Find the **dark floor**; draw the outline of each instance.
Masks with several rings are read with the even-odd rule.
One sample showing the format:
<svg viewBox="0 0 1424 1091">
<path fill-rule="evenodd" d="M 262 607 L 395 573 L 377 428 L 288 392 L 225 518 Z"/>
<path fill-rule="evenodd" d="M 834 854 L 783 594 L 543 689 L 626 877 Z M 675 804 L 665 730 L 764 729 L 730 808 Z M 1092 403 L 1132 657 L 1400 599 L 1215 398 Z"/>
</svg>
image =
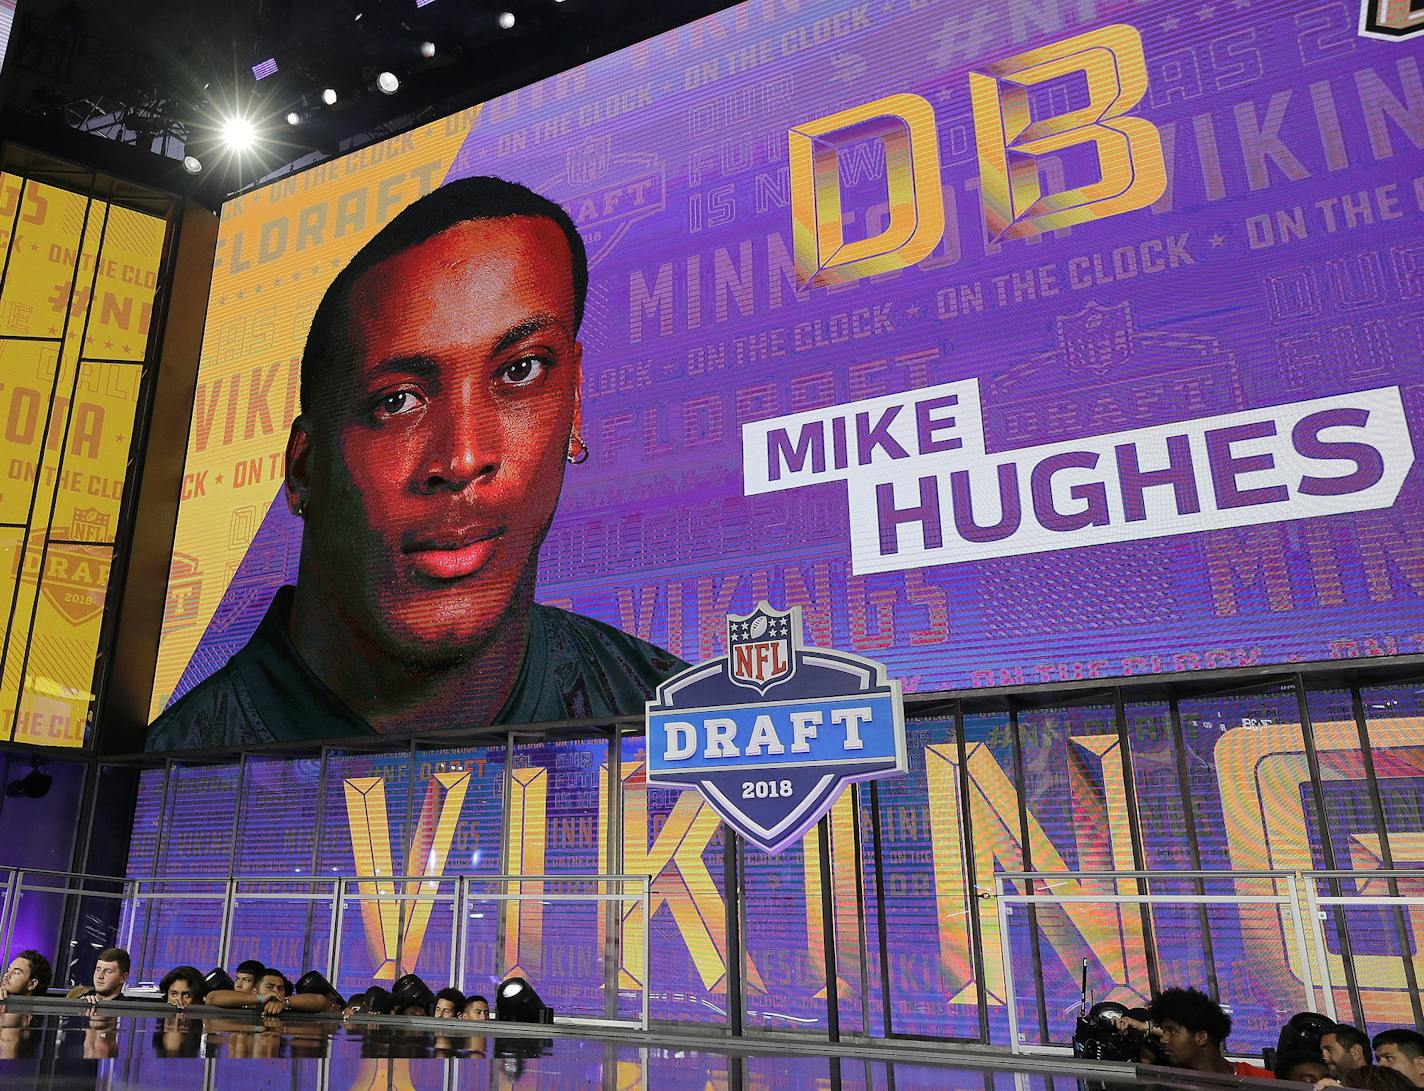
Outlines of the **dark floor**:
<svg viewBox="0 0 1424 1091">
<path fill-rule="evenodd" d="M 260 1020 L 250 1015 L 215 1017 L 105 1012 L 61 1014 L 48 1005 L 42 1010 L 18 1011 L 13 1003 L 0 1014 L 0 1086 L 50 1088 L 269 1088 L 353 1091 L 592 1087 L 620 1091 L 642 1088 L 690 1088 L 696 1091 L 863 1088 L 1046 1091 L 1113 1091 L 1118 1088 L 1165 1086 L 1137 1080 L 1125 1065 L 1108 1081 L 1083 1079 L 1084 1067 L 1066 1062 L 1054 1073 L 975 1068 L 973 1059 L 917 1055 L 907 1047 L 898 1058 L 854 1056 L 852 1046 L 835 1056 L 807 1055 L 776 1043 L 729 1045 L 661 1033 L 640 1039 L 624 1033 L 615 1040 L 593 1033 L 573 1035 L 562 1026 L 543 1039 L 535 1028 L 454 1022 L 436 1027 L 434 1021 L 347 1024 L 321 1019 Z"/>
</svg>

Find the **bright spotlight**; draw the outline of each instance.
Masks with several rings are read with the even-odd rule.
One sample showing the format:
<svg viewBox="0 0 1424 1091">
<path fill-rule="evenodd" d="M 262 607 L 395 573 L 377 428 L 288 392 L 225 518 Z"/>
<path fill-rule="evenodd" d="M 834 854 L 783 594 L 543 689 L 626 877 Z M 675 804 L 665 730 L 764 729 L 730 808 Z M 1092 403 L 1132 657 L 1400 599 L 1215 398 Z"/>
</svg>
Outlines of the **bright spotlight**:
<svg viewBox="0 0 1424 1091">
<path fill-rule="evenodd" d="M 183 161 L 183 166 L 186 171 L 192 174 L 196 174 L 202 171 L 202 163 L 197 157 L 190 155 L 186 155 Z"/>
<path fill-rule="evenodd" d="M 393 73 L 389 71 L 382 71 L 376 78 L 376 85 L 378 90 L 387 95 L 393 94 L 398 90 L 400 82 L 397 76 Z"/>
<path fill-rule="evenodd" d="M 301 114 L 297 110 L 292 110 L 287 113 L 285 118 L 287 123 L 291 126 L 298 126 L 302 120 Z"/>
<path fill-rule="evenodd" d="M 256 133 L 254 125 L 249 119 L 242 117 L 233 117 L 224 121 L 221 127 L 221 134 L 224 141 L 230 150 L 238 152 L 245 152 L 252 148 L 256 140 Z"/>
<path fill-rule="evenodd" d="M 337 91 L 333 88 L 328 87 L 322 91 L 321 98 L 324 104 L 331 106 L 337 102 L 338 96 Z"/>
<path fill-rule="evenodd" d="M 501 29 L 508 30 L 514 26 L 516 21 L 515 15 L 511 12 L 505 11 L 498 16 L 498 24 Z"/>
<path fill-rule="evenodd" d="M 423 58 L 430 59 L 434 57 L 436 53 L 436 44 L 432 41 L 423 41 L 420 47 L 420 53 Z"/>
</svg>

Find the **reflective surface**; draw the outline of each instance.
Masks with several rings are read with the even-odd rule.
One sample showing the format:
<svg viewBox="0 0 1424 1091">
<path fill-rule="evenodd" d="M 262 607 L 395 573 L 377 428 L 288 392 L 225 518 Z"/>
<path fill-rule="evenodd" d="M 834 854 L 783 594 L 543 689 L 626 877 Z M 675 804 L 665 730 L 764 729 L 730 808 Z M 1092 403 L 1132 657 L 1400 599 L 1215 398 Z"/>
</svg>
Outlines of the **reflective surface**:
<svg viewBox="0 0 1424 1091">
<path fill-rule="evenodd" d="M 433 1021 L 344 1024 L 322 1019 L 259 1020 L 254 1017 L 94 1013 L 56 1014 L 51 1010 L 0 1013 L 0 1086 L 55 1088 L 266 1088 L 368 1091 L 383 1089 L 607 1088 L 611 1091 L 638 1088 L 750 1089 L 861 1088 L 1059 1091 L 1165 1086 L 1135 1081 L 1127 1071 L 1120 1082 L 1083 1081 L 1066 1065 L 1061 1075 L 981 1070 L 931 1062 L 909 1055 L 900 1060 L 793 1055 L 768 1042 L 729 1054 L 714 1041 L 681 1048 L 586 1037 L 539 1038 L 499 1034 L 500 1025 L 455 1022 L 437 1028 Z"/>
</svg>

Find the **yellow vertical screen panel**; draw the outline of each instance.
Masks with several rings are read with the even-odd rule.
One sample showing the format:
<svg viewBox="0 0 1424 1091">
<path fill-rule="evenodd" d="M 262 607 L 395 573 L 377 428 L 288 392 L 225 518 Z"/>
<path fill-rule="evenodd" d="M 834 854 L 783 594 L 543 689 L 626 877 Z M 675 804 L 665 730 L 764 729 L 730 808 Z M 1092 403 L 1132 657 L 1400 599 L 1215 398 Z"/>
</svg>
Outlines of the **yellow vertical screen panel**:
<svg viewBox="0 0 1424 1091">
<path fill-rule="evenodd" d="M 29 518 L 44 436 L 47 412 L 53 390 L 59 355 L 57 344 L 0 339 L 0 524 L 24 524 Z"/>
<path fill-rule="evenodd" d="M 87 718 L 93 698 L 92 688 L 112 558 L 112 547 L 51 543 L 44 552 L 43 570 L 28 649 L 14 741 L 41 745 L 78 747 L 84 744 Z M 28 569 L 23 579 L 28 583 L 34 578 Z M 38 555 L 31 564 L 38 567 Z"/>
<path fill-rule="evenodd" d="M 3 596 L 0 600 L 0 621 L 3 625 L 3 644 L 0 649 L 3 654 L 3 669 L 0 673 L 0 739 L 10 739 L 20 697 L 20 681 L 24 663 L 24 654 L 36 597 L 37 581 L 32 573 L 21 574 L 26 559 L 37 568 L 42 544 L 42 536 L 38 531 L 27 535 L 22 529 L 4 528 L 0 533 L 0 569 L 4 574 Z"/>
<path fill-rule="evenodd" d="M 70 413 L 69 432 L 62 445 L 59 490 L 50 524 L 50 538 L 91 543 L 111 543 L 115 535 L 127 471 L 142 370 L 138 364 L 84 362 L 79 365 L 78 387 Z"/>
<path fill-rule="evenodd" d="M 77 273 L 80 286 L 87 290 L 96 248 L 90 251 L 88 271 L 76 251 L 85 222 L 86 197 L 32 181 L 22 185 L 22 179 L 9 174 L 0 176 L 0 239 L 9 249 L 9 262 L 0 291 L 0 336 L 59 337 L 65 329 L 64 317 L 71 300 L 71 287 Z M 88 299 L 76 291 L 72 303 L 71 332 Z M 96 203 L 89 217 L 91 222 L 98 216 L 101 206 Z M 12 225 L 14 229 L 14 244 L 9 246 Z M 20 212 L 17 222 L 14 216 L 18 200 Z"/>
<path fill-rule="evenodd" d="M 83 353 L 86 358 L 141 361 L 145 354 L 157 287 L 166 223 L 163 219 L 110 205 Z"/>
</svg>

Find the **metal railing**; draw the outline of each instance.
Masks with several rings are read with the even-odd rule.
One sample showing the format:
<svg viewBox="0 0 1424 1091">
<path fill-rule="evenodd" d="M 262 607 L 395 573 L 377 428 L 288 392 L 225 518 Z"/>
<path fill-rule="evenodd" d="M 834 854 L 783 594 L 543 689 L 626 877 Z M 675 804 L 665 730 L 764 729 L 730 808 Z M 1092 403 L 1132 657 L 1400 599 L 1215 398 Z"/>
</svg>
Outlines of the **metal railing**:
<svg viewBox="0 0 1424 1091">
<path fill-rule="evenodd" d="M 1101 908 L 1107 917 L 1093 920 L 1096 927 L 1135 943 L 1134 980 L 1112 980 L 1112 988 L 1145 997 L 1163 976 L 1153 938 L 1165 909 L 1196 910 L 1200 941 L 1199 980 L 1161 982 L 1165 984 L 1195 984 L 1228 1002 L 1216 979 L 1232 969 L 1213 960 L 1213 945 L 1230 924 L 1239 947 L 1249 946 L 1275 973 L 1277 1012 L 1314 1010 L 1336 1019 L 1343 1001 L 1360 1024 L 1417 1023 L 1419 1005 L 1415 959 L 1424 955 L 1424 870 L 1335 871 L 1315 870 L 1119 871 L 1003 872 L 995 876 L 997 935 L 985 936 L 986 946 L 999 946 L 1010 1047 L 1016 1052 L 1057 1052 L 1069 1045 L 1063 1029 L 1072 1025 L 1069 1016 L 1046 1000 L 1041 971 L 1035 974 L 1033 998 L 1024 995 L 1022 968 L 1015 965 L 1026 945 L 1038 971 L 1042 944 L 1058 941 L 1072 929 L 1060 927 L 1051 939 L 1036 914 L 1047 912 L 1067 914 Z M 1394 921 L 1390 954 L 1352 952 L 1348 912 L 1372 911 Z M 1026 1001 L 1034 1008 L 1040 1041 L 1030 1042 L 1019 1008 Z M 1360 965 L 1363 959 L 1375 960 L 1375 981 L 1361 983 Z M 1088 958 L 1099 953 L 1084 939 L 1080 952 Z M 1209 913 L 1212 908 L 1228 910 L 1227 920 Z M 1276 943 L 1281 954 L 1278 962 L 1270 957 Z M 1014 928 L 1026 916 L 1028 930 Z M 1400 893 L 1403 882 L 1413 893 Z"/>
<path fill-rule="evenodd" d="M 162 876 L 114 877 L 44 870 L 0 867 L 0 932 L 6 952 L 10 950 L 23 899 L 28 893 L 104 899 L 118 903 L 117 943 L 132 953 L 136 974 L 144 974 L 155 910 L 206 903 L 214 906 L 219 922 L 214 950 L 214 964 L 228 967 L 237 943 L 237 914 L 243 906 L 265 903 L 308 905 L 309 912 L 302 939 L 307 951 L 321 925 L 327 932 L 323 959 L 303 958 L 304 966 L 319 963 L 330 981 L 339 982 L 343 960 L 342 938 L 349 907 L 372 908 L 385 949 L 375 955 L 394 965 L 384 978 L 393 979 L 414 968 L 414 952 L 407 963 L 408 924 L 419 919 L 423 930 L 435 907 L 448 907 L 450 918 L 449 983 L 464 991 L 468 966 L 466 955 L 472 908 L 488 902 L 520 913 L 524 904 L 589 903 L 600 913 L 612 903 L 642 914 L 641 953 L 643 967 L 651 967 L 651 877 L 644 875 L 570 874 L 506 875 Z M 644 969 L 638 1019 L 618 1018 L 615 1000 L 602 1017 L 571 1014 L 559 1015 L 559 1022 L 649 1028 L 650 986 Z M 623 957 L 622 930 L 617 928 L 613 945 L 599 942 L 600 982 L 618 982 Z"/>
<path fill-rule="evenodd" d="M 1099 959 L 1098 979 L 1125 996 L 1147 996 L 1162 985 L 1195 984 L 1229 1005 L 1238 976 L 1229 959 L 1250 950 L 1256 973 L 1269 971 L 1272 1010 L 1259 1012 L 1261 1023 L 1293 1010 L 1313 1010 L 1368 1026 L 1417 1024 L 1424 953 L 1424 870 L 1111 871 L 1005 872 L 995 876 L 995 910 L 986 912 L 980 933 L 986 976 L 1003 975 L 1003 989 L 988 989 L 1005 1000 L 1009 1046 L 1018 1053 L 1066 1048 L 1071 1018 L 1062 1004 L 1051 1008 L 1042 960 L 1045 949 L 1069 967 L 1077 955 Z M 486 904 L 497 908 L 485 926 L 493 973 L 504 974 L 523 956 L 522 913 L 581 901 L 595 907 L 594 920 L 622 925 L 589 927 L 587 938 L 604 1003 L 602 1015 L 564 1012 L 559 1021 L 646 1028 L 649 1024 L 652 967 L 651 878 L 644 875 L 287 875 L 124 877 L 0 867 L 0 938 L 10 952 L 27 895 L 97 900 L 116 909 L 114 938 L 134 954 L 136 976 L 170 967 L 148 967 L 150 938 L 174 926 L 153 915 L 212 905 L 214 964 L 225 965 L 258 939 L 242 925 L 244 912 L 273 906 L 306 907 L 305 917 L 282 930 L 303 945 L 286 965 L 317 966 L 336 984 L 356 951 L 346 934 L 352 909 L 364 917 L 370 952 L 387 979 L 413 969 L 421 946 L 406 944 L 412 917 L 423 928 L 440 911 L 439 943 L 450 943 L 441 971 L 462 991 L 471 975 L 472 925 Z M 1114 978 L 1090 933 L 1118 945 Z M 1173 929 L 1179 938 L 1184 929 L 1198 948 L 1183 966 L 1181 939 L 1160 942 Z M 634 986 L 641 994 L 635 1017 L 619 1018 L 628 1006 Z M 1064 995 L 1063 973 L 1057 972 L 1053 1002 Z M 1026 951 L 1032 960 L 1032 985 L 1019 957 Z M 622 973 L 640 957 L 642 973 Z"/>
</svg>

